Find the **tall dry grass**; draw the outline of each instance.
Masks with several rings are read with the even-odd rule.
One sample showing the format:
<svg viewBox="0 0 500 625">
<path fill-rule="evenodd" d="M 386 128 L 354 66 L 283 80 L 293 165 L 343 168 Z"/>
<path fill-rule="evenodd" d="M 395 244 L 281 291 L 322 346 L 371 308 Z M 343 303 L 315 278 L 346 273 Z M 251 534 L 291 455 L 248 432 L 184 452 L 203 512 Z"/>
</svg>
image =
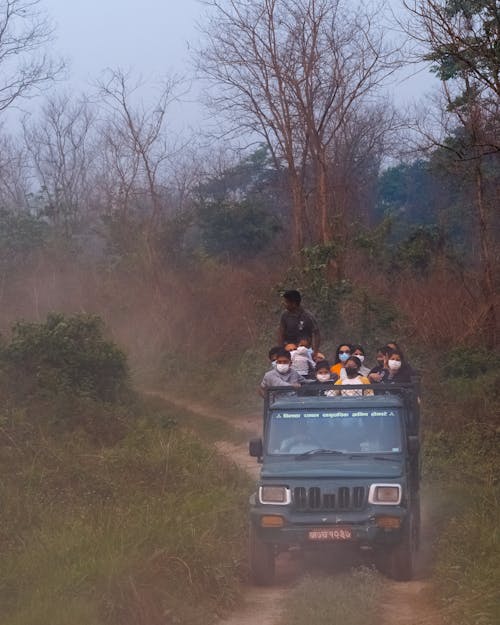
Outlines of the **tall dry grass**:
<svg viewBox="0 0 500 625">
<path fill-rule="evenodd" d="M 271 288 L 279 279 L 270 272 L 265 263 L 256 261 L 245 266 L 222 264 L 211 261 L 200 262 L 182 270 L 165 267 L 154 275 L 145 275 L 141 269 L 107 269 L 99 265 L 43 257 L 35 265 L 5 277 L 0 296 L 0 330 L 5 334 L 17 319 L 42 321 L 50 311 L 96 313 L 102 317 L 116 341 L 126 348 L 133 367 L 138 373 L 151 373 L 161 367 L 170 371 L 187 362 L 216 362 L 226 355 L 243 350 L 259 341 L 265 318 L 269 316 L 268 308 L 280 305 Z"/>
<path fill-rule="evenodd" d="M 102 316 L 116 341 L 126 349 L 134 371 L 140 378 L 157 377 L 160 371 L 168 377 L 186 369 L 215 370 L 222 363 L 234 363 L 243 356 L 249 361 L 257 359 L 260 367 L 266 367 L 266 349 L 274 344 L 280 309 L 277 288 L 286 272 L 287 259 L 259 259 L 242 263 L 225 263 L 202 257 L 172 268 L 166 264 L 148 273 L 143 264 L 112 267 L 101 262 L 46 254 L 33 264 L 3 277 L 0 293 L 0 330 L 5 333 L 13 322 L 20 318 L 41 321 L 49 311 L 97 313 Z M 464 276 L 450 261 L 439 261 L 426 276 L 418 276 L 407 271 L 396 274 L 371 270 L 361 256 L 349 264 L 347 277 L 352 289 L 340 297 L 333 317 L 322 315 L 323 346 L 329 347 L 343 340 L 364 341 L 372 346 L 393 338 L 427 352 L 434 348 L 445 349 L 460 344 L 471 344 L 483 342 L 482 329 L 486 307 L 481 299 L 478 274 L 471 270 Z M 307 286 L 295 282 L 289 286 L 307 290 Z M 312 301 L 305 299 L 305 306 L 310 309 Z"/>
</svg>

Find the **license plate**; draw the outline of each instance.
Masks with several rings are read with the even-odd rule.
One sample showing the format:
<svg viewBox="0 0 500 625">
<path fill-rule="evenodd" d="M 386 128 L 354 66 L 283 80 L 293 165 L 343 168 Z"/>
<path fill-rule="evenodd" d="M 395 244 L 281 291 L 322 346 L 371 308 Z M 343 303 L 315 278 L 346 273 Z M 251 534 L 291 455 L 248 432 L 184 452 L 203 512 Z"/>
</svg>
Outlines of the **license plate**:
<svg viewBox="0 0 500 625">
<path fill-rule="evenodd" d="M 314 541 L 339 541 L 352 540 L 352 529 L 348 527 L 340 527 L 336 528 L 326 528 L 310 530 L 308 534 L 309 540 Z"/>
</svg>

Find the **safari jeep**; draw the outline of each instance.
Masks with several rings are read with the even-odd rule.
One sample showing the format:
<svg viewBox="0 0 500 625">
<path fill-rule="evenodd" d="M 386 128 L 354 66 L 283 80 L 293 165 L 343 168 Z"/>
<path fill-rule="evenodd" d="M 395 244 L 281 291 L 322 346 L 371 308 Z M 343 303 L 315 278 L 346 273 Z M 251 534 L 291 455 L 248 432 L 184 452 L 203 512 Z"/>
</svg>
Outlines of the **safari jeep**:
<svg viewBox="0 0 500 625">
<path fill-rule="evenodd" d="M 263 437 L 249 441 L 249 451 L 262 465 L 256 492 L 250 498 L 250 567 L 254 582 L 267 585 L 273 582 L 276 555 L 291 548 L 311 549 L 331 547 L 333 557 L 338 544 L 372 551 L 374 560 L 382 571 L 397 580 L 409 580 L 413 574 L 415 552 L 418 547 L 420 518 L 419 505 L 419 409 L 418 391 L 414 385 L 364 386 L 364 396 L 358 387 L 342 385 L 343 396 L 324 396 L 324 384 L 313 384 L 295 392 L 289 387 L 269 388 L 264 403 Z M 354 396 L 345 396 L 352 390 Z"/>
</svg>

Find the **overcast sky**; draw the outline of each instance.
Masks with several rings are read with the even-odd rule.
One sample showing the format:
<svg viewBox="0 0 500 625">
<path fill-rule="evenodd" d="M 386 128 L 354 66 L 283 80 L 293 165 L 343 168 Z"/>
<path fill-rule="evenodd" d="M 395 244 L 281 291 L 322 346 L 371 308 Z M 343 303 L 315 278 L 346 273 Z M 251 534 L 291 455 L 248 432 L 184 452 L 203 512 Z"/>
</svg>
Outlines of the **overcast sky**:
<svg viewBox="0 0 500 625">
<path fill-rule="evenodd" d="M 76 79 L 94 78 L 104 67 L 133 67 L 146 74 L 157 75 L 169 70 L 180 71 L 185 70 L 188 55 L 187 42 L 196 39 L 195 21 L 202 14 L 203 6 L 196 0 L 41 0 L 56 24 L 57 32 L 56 48 L 70 60 L 72 73 Z"/>
<path fill-rule="evenodd" d="M 41 4 L 47 11 L 56 24 L 56 40 L 53 48 L 67 60 L 70 88 L 87 92 L 91 83 L 107 68 L 131 69 L 137 75 L 141 74 L 146 82 L 152 82 L 172 73 L 187 75 L 192 73 L 189 60 L 189 44 L 195 47 L 199 36 L 196 29 L 196 21 L 202 19 L 206 7 L 198 0 L 42 0 Z M 405 103 L 416 98 L 426 90 L 431 88 L 432 80 L 428 72 L 424 71 L 415 78 L 408 80 L 395 91 L 399 103 Z M 184 124 L 197 125 L 202 117 L 202 107 L 198 104 L 185 103 L 176 109 L 176 114 Z M 391 4 L 396 5 L 401 0 L 392 0 Z M 196 98 L 196 90 L 190 96 Z"/>
</svg>

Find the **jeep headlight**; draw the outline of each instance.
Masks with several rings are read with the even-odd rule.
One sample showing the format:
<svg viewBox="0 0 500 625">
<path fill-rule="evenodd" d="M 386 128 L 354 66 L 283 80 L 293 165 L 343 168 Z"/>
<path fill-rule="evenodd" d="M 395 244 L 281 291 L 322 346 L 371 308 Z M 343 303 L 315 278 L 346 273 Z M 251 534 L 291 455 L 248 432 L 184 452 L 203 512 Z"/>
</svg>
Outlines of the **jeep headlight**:
<svg viewBox="0 0 500 625">
<path fill-rule="evenodd" d="M 387 505 L 399 505 L 401 501 L 401 496 L 402 492 L 401 485 L 397 484 L 372 484 L 370 487 L 368 500 L 370 504 Z"/>
<path fill-rule="evenodd" d="M 284 486 L 261 486 L 259 489 L 259 501 L 263 504 L 286 505 L 290 504 L 291 500 L 291 496 L 290 489 Z"/>
</svg>

